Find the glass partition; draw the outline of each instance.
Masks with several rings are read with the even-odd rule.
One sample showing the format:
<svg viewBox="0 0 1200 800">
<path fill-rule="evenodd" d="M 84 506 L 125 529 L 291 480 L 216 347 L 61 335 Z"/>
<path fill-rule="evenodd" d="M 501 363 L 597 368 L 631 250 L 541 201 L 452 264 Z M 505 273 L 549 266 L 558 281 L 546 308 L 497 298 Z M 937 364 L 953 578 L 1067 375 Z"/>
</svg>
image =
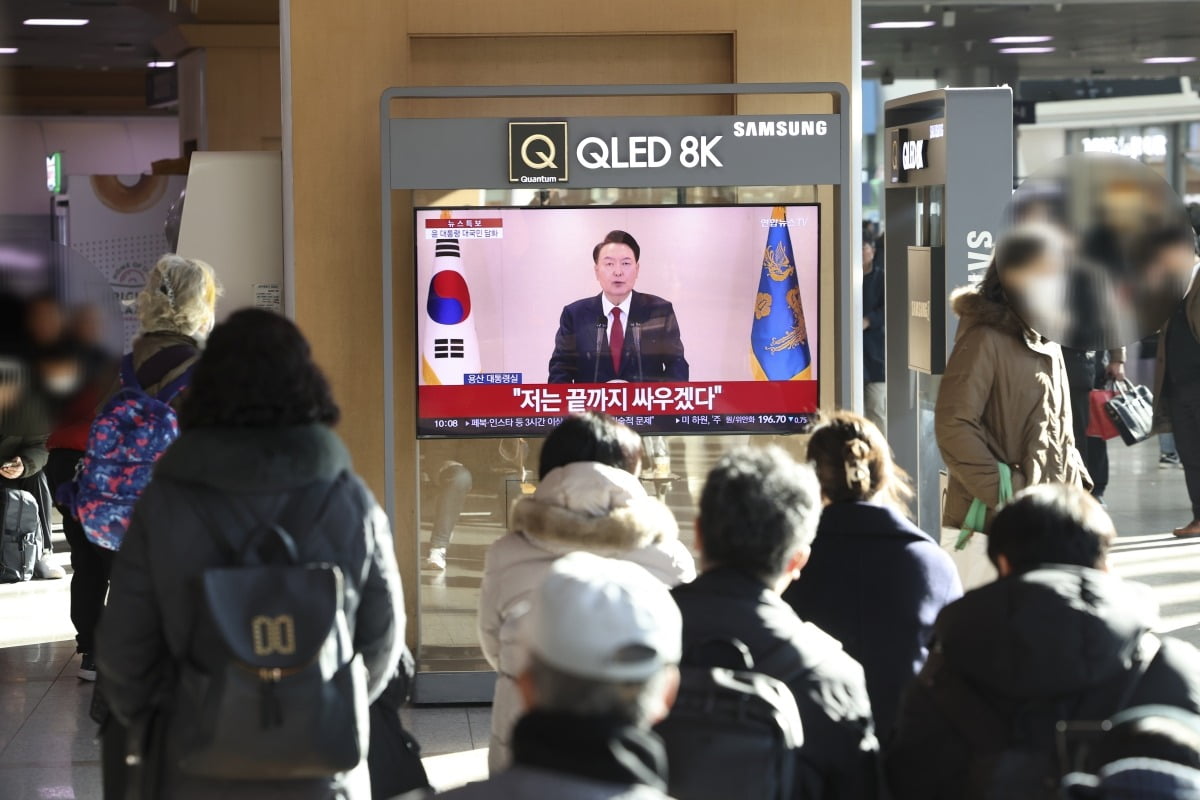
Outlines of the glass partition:
<svg viewBox="0 0 1200 800">
<path fill-rule="evenodd" d="M 418 599 L 418 669 L 423 673 L 482 673 L 490 671 L 478 644 L 477 609 L 487 549 L 508 530 L 510 509 L 517 499 L 536 490 L 541 437 L 422 439 L 417 441 L 420 585 Z M 697 187 L 682 189 L 530 189 L 441 192 L 416 190 L 410 197 L 414 207 L 558 205 L 701 205 L 814 203 L 819 200 L 816 186 L 794 187 Z M 723 453 L 740 445 L 775 443 L 802 459 L 806 436 L 716 434 L 645 436 L 642 481 L 648 493 L 660 497 L 675 514 L 683 541 L 694 551 L 694 524 L 699 497 L 708 471 Z M 823 219 L 833 219 L 832 208 L 822 207 Z M 825 378 L 833 376 L 832 363 L 823 365 Z M 430 555 L 433 548 L 444 548 L 444 558 Z M 753 313 L 752 298 L 746 298 L 747 314 Z M 398 375 L 401 387 L 412 379 Z M 396 343 L 399 348 L 411 346 L 407 340 Z M 396 262 L 413 264 L 410 257 Z M 411 277 L 397 275 L 398 282 Z"/>
</svg>

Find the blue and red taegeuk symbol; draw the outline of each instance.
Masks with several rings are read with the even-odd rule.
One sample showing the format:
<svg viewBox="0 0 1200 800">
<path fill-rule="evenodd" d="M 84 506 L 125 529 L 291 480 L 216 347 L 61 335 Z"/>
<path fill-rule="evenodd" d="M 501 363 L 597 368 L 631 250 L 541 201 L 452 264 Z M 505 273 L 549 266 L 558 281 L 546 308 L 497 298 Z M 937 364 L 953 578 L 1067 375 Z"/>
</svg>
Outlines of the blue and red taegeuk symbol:
<svg viewBox="0 0 1200 800">
<path fill-rule="evenodd" d="M 463 276 L 458 272 L 451 270 L 445 270 L 435 274 L 430 281 L 427 304 L 427 312 L 434 322 L 444 325 L 453 325 L 464 321 L 470 314 L 471 304 L 468 286 Z"/>
</svg>

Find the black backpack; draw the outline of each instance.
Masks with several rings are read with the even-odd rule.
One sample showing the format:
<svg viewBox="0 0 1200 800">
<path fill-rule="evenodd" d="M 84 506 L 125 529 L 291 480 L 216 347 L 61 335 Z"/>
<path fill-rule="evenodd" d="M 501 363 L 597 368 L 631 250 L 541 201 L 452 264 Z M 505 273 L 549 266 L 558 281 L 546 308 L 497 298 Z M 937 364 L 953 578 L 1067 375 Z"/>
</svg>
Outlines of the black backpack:
<svg viewBox="0 0 1200 800">
<path fill-rule="evenodd" d="M 666 745 L 669 770 L 669 794 L 678 800 L 725 800 L 741 797 L 763 800 L 790 800 L 794 788 L 797 753 L 804 739 L 798 707 L 790 689 L 783 682 L 757 671 L 748 648 L 738 640 L 707 644 L 684 655 L 678 697 L 670 713 L 655 729 Z"/>
<path fill-rule="evenodd" d="M 35 565 L 42 555 L 43 540 L 38 500 L 29 492 L 14 488 L 0 488 L 0 583 L 11 583 L 29 581 L 33 576 Z"/>
<path fill-rule="evenodd" d="M 1108 684 L 1081 695 L 1060 698 L 1056 701 L 1021 704 L 989 702 L 960 675 L 941 669 L 932 688 L 933 701 L 971 748 L 962 796 L 964 800 L 1036 800 L 1060 798 L 1062 779 L 1072 772 L 1085 771 L 1090 744 L 1106 729 L 1105 721 L 1129 705 L 1142 678 L 1157 655 L 1162 641 L 1147 632 L 1138 645 L 1131 669 Z"/>
<path fill-rule="evenodd" d="M 343 571 L 332 563 L 305 563 L 297 543 L 281 523 L 254 525 L 244 543 L 237 547 L 227 540 L 220 524 L 206 526 L 230 558 L 229 565 L 209 568 L 202 574 L 200 605 L 189 649 L 190 659 L 180 666 L 176 713 L 172 726 L 178 737 L 179 768 L 187 774 L 228 780 L 285 780 L 327 777 L 356 768 L 367 754 L 368 715 L 365 666 L 356 654 L 343 607 Z M 284 516 L 290 520 L 307 519 L 306 527 L 318 532 L 321 516 L 305 502 Z M 346 479 L 344 475 L 324 497 L 336 495 Z M 323 493 L 306 490 L 305 498 Z"/>
</svg>

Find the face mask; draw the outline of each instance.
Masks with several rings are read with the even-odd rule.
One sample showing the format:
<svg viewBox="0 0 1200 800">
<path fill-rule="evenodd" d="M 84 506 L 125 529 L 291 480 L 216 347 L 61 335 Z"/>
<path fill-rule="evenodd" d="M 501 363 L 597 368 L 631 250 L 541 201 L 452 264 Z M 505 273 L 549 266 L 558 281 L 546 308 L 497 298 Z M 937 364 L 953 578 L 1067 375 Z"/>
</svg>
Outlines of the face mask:
<svg viewBox="0 0 1200 800">
<path fill-rule="evenodd" d="M 1067 285 L 1066 275 L 1062 273 L 1035 276 L 1028 280 L 1019 299 L 1021 313 L 1027 323 L 1039 332 L 1047 335 L 1063 329 L 1068 310 Z"/>
<path fill-rule="evenodd" d="M 78 387 L 80 382 L 77 374 L 73 373 L 64 373 L 49 376 L 44 379 L 44 384 L 48 392 L 56 396 L 65 396 L 74 392 Z"/>
</svg>

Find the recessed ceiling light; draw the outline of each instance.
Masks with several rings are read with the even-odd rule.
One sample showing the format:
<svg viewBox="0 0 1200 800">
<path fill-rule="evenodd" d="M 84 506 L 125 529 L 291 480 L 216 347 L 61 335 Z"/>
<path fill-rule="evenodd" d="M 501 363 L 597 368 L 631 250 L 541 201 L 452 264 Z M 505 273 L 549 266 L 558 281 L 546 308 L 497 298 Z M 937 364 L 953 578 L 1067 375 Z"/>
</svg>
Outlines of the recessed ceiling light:
<svg viewBox="0 0 1200 800">
<path fill-rule="evenodd" d="M 1007 45 L 1036 44 L 1051 41 L 1054 37 L 1047 35 L 1018 35 L 1014 36 L 1006 36 L 996 37 L 989 40 L 992 44 Z"/>
<path fill-rule="evenodd" d="M 887 21 L 871 23 L 868 28 L 877 29 L 913 29 L 934 27 L 937 23 L 932 20 L 913 20 L 911 21 Z"/>
<path fill-rule="evenodd" d="M 24 20 L 24 25 L 29 26 L 46 26 L 75 27 L 87 25 L 89 21 L 88 19 L 56 18 L 31 18 Z"/>
<path fill-rule="evenodd" d="M 15 54 L 19 52 L 19 48 L 15 47 L 0 47 L 0 54 L 7 55 Z"/>
<path fill-rule="evenodd" d="M 1162 56 L 1160 57 L 1151 57 L 1143 59 L 1143 63 L 1148 64 L 1174 64 L 1191 63 L 1197 61 L 1197 56 Z"/>
<path fill-rule="evenodd" d="M 877 61 L 869 59 L 865 59 L 861 61 L 861 67 L 867 67 L 874 66 Z"/>
<path fill-rule="evenodd" d="M 1055 47 L 1009 47 L 1000 49 L 998 53 L 1005 54 L 1043 54 L 1055 52 Z"/>
<path fill-rule="evenodd" d="M 175 66 L 176 61 L 149 61 L 147 67 L 152 69 L 163 68 L 171 68 Z"/>
</svg>

